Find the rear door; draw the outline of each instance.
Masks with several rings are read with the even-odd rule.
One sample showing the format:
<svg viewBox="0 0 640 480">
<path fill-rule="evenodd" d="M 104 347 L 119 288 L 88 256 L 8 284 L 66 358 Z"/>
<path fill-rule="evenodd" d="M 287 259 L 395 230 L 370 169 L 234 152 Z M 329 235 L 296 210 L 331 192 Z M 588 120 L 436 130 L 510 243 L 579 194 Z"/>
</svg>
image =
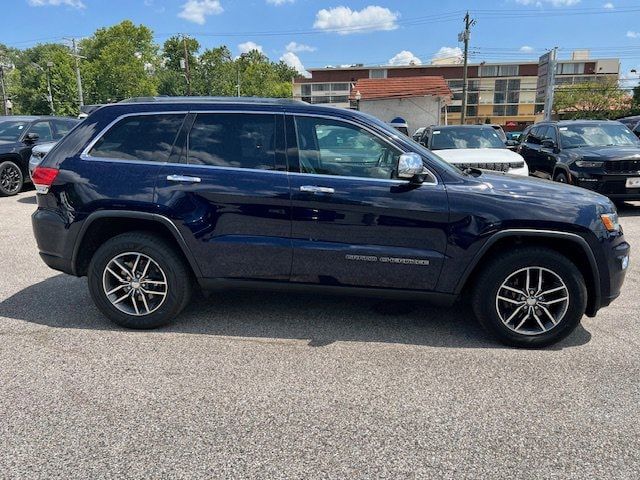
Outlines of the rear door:
<svg viewBox="0 0 640 480">
<path fill-rule="evenodd" d="M 540 170 L 551 175 L 553 172 L 557 161 L 556 158 L 556 152 L 554 148 L 545 147 L 541 145 L 539 155 L 539 160 Z M 550 125 L 544 129 L 542 136 L 542 143 L 546 140 L 553 142 L 556 147 L 558 146 L 558 137 L 556 127 L 552 125 Z"/>
<path fill-rule="evenodd" d="M 293 258 L 292 281 L 303 283 L 426 290 L 434 290 L 443 264 L 446 242 L 449 210 L 445 187 L 432 175 L 420 187 L 396 178 L 398 158 L 402 152 L 382 135 L 345 120 L 315 116 L 287 116 L 287 136 L 292 170 L 291 174 Z"/>
<path fill-rule="evenodd" d="M 520 152 L 528 166 L 530 171 L 532 172 L 540 169 L 540 158 L 539 158 L 541 143 L 541 139 L 540 135 L 542 131 L 547 126 L 533 126 L 522 143 L 522 146 Z"/>
<path fill-rule="evenodd" d="M 216 111 L 191 113 L 184 134 L 183 147 L 176 160 L 165 165 L 158 176 L 156 194 L 161 214 L 169 217 L 180 230 L 195 258 L 204 277 L 214 278 L 288 280 L 291 268 L 291 218 L 289 188 L 284 150 L 283 117 L 281 113 L 259 111 L 253 112 Z"/>
</svg>

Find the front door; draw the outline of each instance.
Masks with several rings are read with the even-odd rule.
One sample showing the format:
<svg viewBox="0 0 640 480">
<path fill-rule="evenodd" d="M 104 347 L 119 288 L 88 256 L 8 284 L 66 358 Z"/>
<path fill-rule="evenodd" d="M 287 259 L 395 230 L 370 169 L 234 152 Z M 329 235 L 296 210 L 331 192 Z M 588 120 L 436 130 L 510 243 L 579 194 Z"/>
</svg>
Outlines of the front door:
<svg viewBox="0 0 640 480">
<path fill-rule="evenodd" d="M 374 132 L 344 120 L 310 116 L 289 116 L 287 120 L 287 138 L 291 140 L 288 157 L 293 170 L 291 174 L 293 261 L 291 281 L 304 283 L 428 290 L 434 290 L 443 264 L 449 211 L 445 187 L 432 177 L 419 187 L 396 177 L 398 158 L 402 152 L 380 132 Z"/>
<path fill-rule="evenodd" d="M 184 152 L 179 155 L 181 161 L 166 164 L 160 173 L 156 187 L 156 195 L 161 214 L 170 218 L 180 230 L 195 258 L 204 277 L 211 278 L 277 280 L 288 280 L 291 268 L 290 211 L 289 186 L 284 153 L 283 115 L 258 111 L 240 113 L 224 112 L 191 114 L 186 128 Z"/>
</svg>

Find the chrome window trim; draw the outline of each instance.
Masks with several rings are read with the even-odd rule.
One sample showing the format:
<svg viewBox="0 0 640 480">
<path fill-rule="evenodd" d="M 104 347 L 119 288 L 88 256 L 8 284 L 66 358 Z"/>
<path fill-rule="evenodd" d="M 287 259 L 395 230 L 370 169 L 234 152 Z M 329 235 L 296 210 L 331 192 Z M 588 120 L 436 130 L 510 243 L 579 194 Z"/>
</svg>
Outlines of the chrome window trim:
<svg viewBox="0 0 640 480">
<path fill-rule="evenodd" d="M 164 115 L 212 114 L 221 113 L 246 114 L 261 114 L 274 115 L 315 117 L 344 122 L 365 130 L 402 153 L 414 153 L 392 142 L 388 138 L 366 126 L 345 118 L 324 114 L 290 112 L 278 110 L 177 110 L 171 111 L 134 112 L 123 114 L 117 117 L 101 130 L 80 154 L 80 159 L 88 161 L 111 161 L 130 164 L 154 164 L 166 166 L 174 166 L 194 168 L 201 168 L 281 174 L 297 176 L 328 178 L 338 178 L 363 181 L 370 181 L 393 184 L 409 184 L 410 180 L 398 179 L 380 179 L 364 177 L 359 177 L 293 172 L 278 170 L 254 169 L 247 168 L 168 162 L 160 162 L 136 159 L 137 160 L 106 157 L 95 157 L 88 154 L 100 139 L 117 123 L 125 118 L 139 116 Z M 436 175 L 425 165 L 425 169 L 434 182 L 426 181 L 420 185 L 438 185 L 439 183 Z"/>
</svg>

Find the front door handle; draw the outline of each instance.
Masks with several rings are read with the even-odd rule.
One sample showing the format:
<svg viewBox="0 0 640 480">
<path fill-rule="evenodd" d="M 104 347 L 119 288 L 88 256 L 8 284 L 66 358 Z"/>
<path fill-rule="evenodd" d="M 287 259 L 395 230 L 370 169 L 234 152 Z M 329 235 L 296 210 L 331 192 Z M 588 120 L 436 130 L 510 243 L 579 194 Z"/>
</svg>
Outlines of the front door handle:
<svg viewBox="0 0 640 480">
<path fill-rule="evenodd" d="M 201 178 L 197 177 L 178 175 L 168 175 L 166 178 L 167 180 L 172 182 L 187 183 L 199 183 L 201 182 Z"/>
<path fill-rule="evenodd" d="M 300 186 L 300 190 L 301 192 L 312 193 L 317 194 L 315 193 L 331 194 L 335 193 L 335 192 L 334 188 L 317 186 L 307 185 L 303 185 L 305 186 Z"/>
</svg>

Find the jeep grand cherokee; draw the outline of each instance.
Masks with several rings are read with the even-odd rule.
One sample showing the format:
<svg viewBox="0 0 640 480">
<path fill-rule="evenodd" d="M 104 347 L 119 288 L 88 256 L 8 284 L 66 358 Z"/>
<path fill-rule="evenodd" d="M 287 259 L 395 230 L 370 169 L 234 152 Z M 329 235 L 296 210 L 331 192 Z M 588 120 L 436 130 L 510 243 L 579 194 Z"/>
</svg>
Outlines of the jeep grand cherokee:
<svg viewBox="0 0 640 480">
<path fill-rule="evenodd" d="M 236 286 L 355 292 L 381 297 L 425 299 L 449 306 L 467 292 L 478 320 L 501 341 L 516 346 L 546 346 L 570 334 L 585 313 L 591 316 L 618 296 L 629 260 L 629 245 L 625 242 L 614 205 L 604 196 L 579 188 L 542 180 L 471 169 L 459 170 L 385 124 L 360 112 L 317 106 L 289 100 L 209 98 L 147 98 L 106 106 L 96 111 L 53 148 L 33 173 L 39 204 L 32 221 L 41 256 L 50 267 L 77 276 L 87 276 L 90 293 L 100 310 L 115 323 L 131 328 L 153 328 L 170 322 L 186 306 L 195 285 L 205 289 Z"/>
</svg>

